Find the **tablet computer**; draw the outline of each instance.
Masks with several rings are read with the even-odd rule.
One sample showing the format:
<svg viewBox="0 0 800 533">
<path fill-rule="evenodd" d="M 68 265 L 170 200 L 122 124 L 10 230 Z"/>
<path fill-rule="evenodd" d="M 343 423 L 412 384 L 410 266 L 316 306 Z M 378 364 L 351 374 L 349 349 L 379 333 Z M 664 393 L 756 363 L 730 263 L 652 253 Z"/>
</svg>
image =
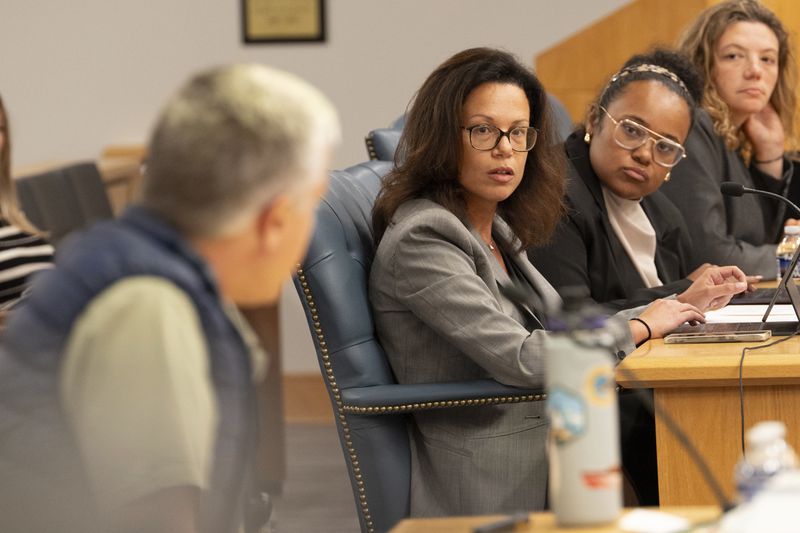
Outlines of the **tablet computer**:
<svg viewBox="0 0 800 533">
<path fill-rule="evenodd" d="M 720 333 L 704 332 L 672 333 L 664 337 L 664 344 L 670 344 L 710 343 L 731 342 L 757 342 L 766 340 L 770 338 L 772 332 L 769 330 L 752 330 L 750 331 L 732 331 Z"/>
</svg>

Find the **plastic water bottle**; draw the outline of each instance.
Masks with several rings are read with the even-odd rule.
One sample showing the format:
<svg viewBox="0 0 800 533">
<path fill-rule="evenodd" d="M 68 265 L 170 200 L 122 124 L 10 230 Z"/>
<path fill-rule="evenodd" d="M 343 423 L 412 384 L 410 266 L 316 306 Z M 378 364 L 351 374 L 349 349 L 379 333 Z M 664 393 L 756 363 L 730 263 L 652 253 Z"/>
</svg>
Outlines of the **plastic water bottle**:
<svg viewBox="0 0 800 533">
<path fill-rule="evenodd" d="M 615 345 L 618 334 L 607 321 L 605 313 L 596 306 L 585 306 L 567 301 L 561 313 L 548 319 L 549 329 L 554 333 L 547 339 L 546 378 L 548 393 L 548 413 L 551 421 L 549 494 L 552 509 L 559 525 L 581 525 L 611 523 L 619 517 L 622 505 L 618 405 L 611 347 Z"/>
<path fill-rule="evenodd" d="M 800 245 L 800 226 L 784 226 L 784 234 L 776 249 L 777 273 L 777 278 L 781 279 L 789 265 L 795 252 Z M 792 276 L 796 278 L 800 276 L 797 269 L 796 269 Z"/>
<path fill-rule="evenodd" d="M 797 467 L 797 459 L 794 451 L 788 444 L 785 439 L 786 428 L 782 422 L 774 421 L 765 421 L 757 424 L 747 431 L 745 443 L 745 455 L 736 466 L 735 477 L 740 503 L 746 502 L 752 499 L 754 495 L 762 489 L 768 480 L 777 474 Z"/>
</svg>

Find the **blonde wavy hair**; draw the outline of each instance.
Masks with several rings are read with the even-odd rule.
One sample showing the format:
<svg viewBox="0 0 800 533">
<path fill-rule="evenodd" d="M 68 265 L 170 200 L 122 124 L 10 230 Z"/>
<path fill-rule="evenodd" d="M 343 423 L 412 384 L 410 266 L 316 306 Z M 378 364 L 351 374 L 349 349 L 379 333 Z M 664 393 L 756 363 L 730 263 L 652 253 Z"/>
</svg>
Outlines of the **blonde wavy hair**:
<svg viewBox="0 0 800 533">
<path fill-rule="evenodd" d="M 14 181 L 11 174 L 11 137 L 8 116 L 1 95 L 0 98 L 0 133 L 5 137 L 0 150 L 0 216 L 9 223 L 26 232 L 41 236 L 45 234 L 33 225 L 25 216 L 19 206 Z"/>
<path fill-rule="evenodd" d="M 737 22 L 755 22 L 762 23 L 771 29 L 776 36 L 779 44 L 778 61 L 778 79 L 770 100 L 781 121 L 784 129 L 787 149 L 796 149 L 798 145 L 795 128 L 797 70 L 790 36 L 777 16 L 757 0 L 729 0 L 715 5 L 703 11 L 683 33 L 677 44 L 678 48 L 691 59 L 694 64 L 706 76 L 702 105 L 712 118 L 716 132 L 723 138 L 728 149 L 739 151 L 748 163 L 752 155 L 752 145 L 742 130 L 731 123 L 729 107 L 722 99 L 713 82 L 712 73 L 715 63 L 715 51 L 718 41 L 729 26 Z"/>
</svg>

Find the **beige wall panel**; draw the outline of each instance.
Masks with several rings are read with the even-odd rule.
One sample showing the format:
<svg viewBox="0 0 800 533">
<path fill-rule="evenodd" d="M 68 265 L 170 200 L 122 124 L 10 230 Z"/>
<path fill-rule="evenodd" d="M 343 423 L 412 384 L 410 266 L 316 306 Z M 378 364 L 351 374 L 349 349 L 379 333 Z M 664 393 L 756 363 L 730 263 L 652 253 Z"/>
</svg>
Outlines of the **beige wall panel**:
<svg viewBox="0 0 800 533">
<path fill-rule="evenodd" d="M 588 104 L 610 77 L 629 56 L 644 51 L 656 43 L 672 45 L 681 30 L 692 18 L 709 4 L 708 0 L 675 0 L 668 2 L 661 0 L 639 0 L 629 4 L 591 25 L 582 31 L 536 56 L 536 70 L 548 90 L 563 101 L 573 120 L 581 120 Z M 579 90 L 585 99 L 575 98 Z"/>
</svg>

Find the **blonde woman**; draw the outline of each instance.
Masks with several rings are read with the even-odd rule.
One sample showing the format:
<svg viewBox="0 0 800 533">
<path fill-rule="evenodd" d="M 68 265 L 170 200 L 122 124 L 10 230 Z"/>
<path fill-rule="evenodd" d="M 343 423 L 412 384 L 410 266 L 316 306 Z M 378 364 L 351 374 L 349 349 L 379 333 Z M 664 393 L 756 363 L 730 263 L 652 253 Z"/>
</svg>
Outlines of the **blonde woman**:
<svg viewBox="0 0 800 533">
<path fill-rule="evenodd" d="M 729 181 L 786 195 L 793 166 L 784 154 L 784 146 L 794 144 L 794 132 L 796 72 L 788 33 L 774 13 L 755 0 L 737 0 L 719 3 L 702 12 L 681 37 L 679 47 L 706 77 L 701 109 L 685 143 L 688 158 L 673 169 L 670 180 L 661 189 L 681 210 L 692 237 L 695 263 L 735 264 L 749 274 L 758 274 L 770 279 L 775 277 L 775 249 L 785 215 L 782 203 L 752 195 L 736 198 L 725 198 L 720 192 L 720 182 Z"/>
<path fill-rule="evenodd" d="M 53 247 L 44 240 L 42 233 L 27 220 L 19 208 L 14 185 L 10 170 L 11 166 L 10 157 L 11 145 L 8 115 L 0 96 L 0 312 L 6 310 L 17 302 L 28 285 L 33 273 L 52 266 Z"/>
</svg>

